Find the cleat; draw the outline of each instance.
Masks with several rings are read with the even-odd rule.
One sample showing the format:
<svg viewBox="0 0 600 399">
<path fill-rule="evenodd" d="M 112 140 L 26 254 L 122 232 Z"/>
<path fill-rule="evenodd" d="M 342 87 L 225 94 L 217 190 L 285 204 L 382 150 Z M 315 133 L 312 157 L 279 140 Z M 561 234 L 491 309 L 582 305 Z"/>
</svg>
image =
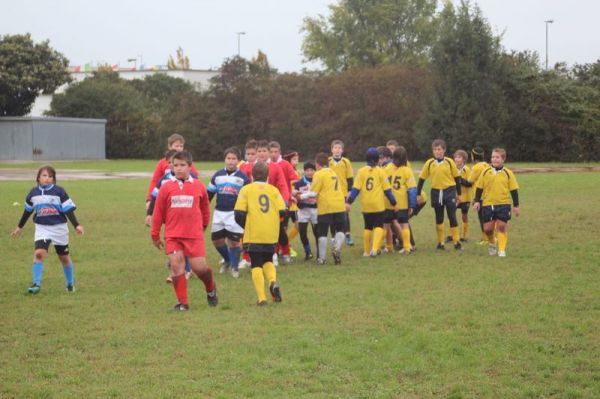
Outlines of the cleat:
<svg viewBox="0 0 600 399">
<path fill-rule="evenodd" d="M 230 265 L 228 263 L 224 262 L 223 262 L 219 270 L 219 274 L 223 274 L 226 273 Z"/>
<path fill-rule="evenodd" d="M 313 257 L 312 253 L 307 253 L 305 257 L 305 261 L 307 261 L 313 259 Z"/>
<path fill-rule="evenodd" d="M 218 302 L 218 298 L 216 289 L 216 285 L 211 292 L 207 292 L 207 301 L 209 305 L 209 306 L 213 307 L 217 306 Z"/>
<path fill-rule="evenodd" d="M 68 292 L 75 292 L 75 289 L 73 285 L 67 285 L 66 290 Z"/>
<path fill-rule="evenodd" d="M 249 267 L 250 265 L 250 263 L 244 259 L 240 260 L 238 268 L 239 269 L 244 269 Z"/>
<path fill-rule="evenodd" d="M 468 241 L 467 238 L 460 238 L 460 242 L 465 243 Z"/>
<path fill-rule="evenodd" d="M 410 250 L 408 251 L 403 248 L 399 251 L 398 252 L 399 254 L 407 256 L 411 254 L 411 251 Z"/>
<path fill-rule="evenodd" d="M 488 254 L 491 256 L 495 256 L 497 253 L 497 247 L 495 245 L 489 244 L 488 247 Z"/>
<path fill-rule="evenodd" d="M 498 256 L 501 257 L 506 257 L 506 252 L 504 251 L 498 251 Z"/>
<path fill-rule="evenodd" d="M 451 236 L 447 236 L 445 240 L 445 243 L 449 243 L 453 241 Z"/>
<path fill-rule="evenodd" d="M 177 311 L 188 311 L 189 309 L 189 305 L 187 304 L 178 303 L 174 306 L 174 310 Z"/>
<path fill-rule="evenodd" d="M 186 280 L 187 280 L 191 279 L 194 275 L 193 272 L 189 271 L 191 272 L 186 272 L 185 275 Z"/>
<path fill-rule="evenodd" d="M 238 270 L 231 270 L 231 274 L 233 278 L 238 279 L 240 276 L 240 274 Z"/>
<path fill-rule="evenodd" d="M 411 246 L 411 252 L 413 252 L 417 250 L 416 246 L 412 245 L 414 246 Z"/>
<path fill-rule="evenodd" d="M 283 255 L 282 258 L 283 263 L 287 265 L 290 265 L 292 262 L 292 257 L 289 255 Z"/>
<path fill-rule="evenodd" d="M 257 301 L 256 304 L 258 307 L 263 307 L 268 305 L 267 301 L 266 300 L 264 301 Z"/>
<path fill-rule="evenodd" d="M 338 265 L 342 263 L 340 251 L 338 250 L 333 250 L 332 253 L 334 260 L 334 264 L 337 265 Z"/>
<path fill-rule="evenodd" d="M 369 257 L 370 255 L 370 253 L 368 252 L 363 252 L 363 257 Z"/>
<path fill-rule="evenodd" d="M 369 256 L 373 258 L 377 256 L 379 251 L 372 250 L 369 254 Z"/>
<path fill-rule="evenodd" d="M 324 265 L 326 262 L 326 260 L 321 258 L 317 258 L 317 265 Z"/>
<path fill-rule="evenodd" d="M 290 248 L 290 255 L 292 258 L 296 258 L 298 255 L 298 253 L 292 248 Z"/>
<path fill-rule="evenodd" d="M 387 248 L 387 247 L 383 248 L 381 251 L 382 253 L 386 253 L 386 254 L 390 252 Z"/>
<path fill-rule="evenodd" d="M 281 302 L 282 298 L 280 288 L 277 282 L 272 282 L 270 285 L 269 289 L 272 296 L 272 298 L 274 302 Z"/>
<path fill-rule="evenodd" d="M 28 293 L 33 294 L 37 294 L 39 293 L 41 289 L 40 285 L 33 283 L 28 289 Z"/>
<path fill-rule="evenodd" d="M 438 246 L 437 244 L 436 250 L 445 250 L 445 248 L 444 244 L 438 243 Z"/>
<path fill-rule="evenodd" d="M 462 246 L 460 242 L 458 242 L 454 244 L 454 249 L 458 251 L 462 251 Z"/>
<path fill-rule="evenodd" d="M 219 262 L 219 265 L 224 265 L 225 263 L 225 261 L 222 257 Z"/>
<path fill-rule="evenodd" d="M 350 234 L 346 234 L 345 238 L 345 242 L 347 246 L 353 246 L 354 244 L 352 237 Z"/>
<path fill-rule="evenodd" d="M 272 258 L 272 262 L 276 268 L 277 267 L 279 266 L 278 256 L 277 253 L 274 253 Z"/>
</svg>

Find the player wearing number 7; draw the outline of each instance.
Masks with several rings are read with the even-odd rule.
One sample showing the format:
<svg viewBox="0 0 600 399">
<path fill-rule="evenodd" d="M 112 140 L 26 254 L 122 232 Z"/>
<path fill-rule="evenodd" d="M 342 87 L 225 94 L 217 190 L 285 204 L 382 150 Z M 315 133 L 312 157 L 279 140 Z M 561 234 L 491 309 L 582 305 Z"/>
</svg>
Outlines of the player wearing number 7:
<svg viewBox="0 0 600 399">
<path fill-rule="evenodd" d="M 250 255 L 252 279 L 258 299 L 257 306 L 267 305 L 264 284 L 265 276 L 274 302 L 282 302 L 280 288 L 276 280 L 276 270 L 272 260 L 279 237 L 279 227 L 282 219 L 285 215 L 286 206 L 281 194 L 277 188 L 267 183 L 269 168 L 267 164 L 258 160 L 251 171 L 255 182 L 245 186 L 240 191 L 234 208 L 235 222 L 244 229 L 243 244 L 244 250 Z"/>
</svg>

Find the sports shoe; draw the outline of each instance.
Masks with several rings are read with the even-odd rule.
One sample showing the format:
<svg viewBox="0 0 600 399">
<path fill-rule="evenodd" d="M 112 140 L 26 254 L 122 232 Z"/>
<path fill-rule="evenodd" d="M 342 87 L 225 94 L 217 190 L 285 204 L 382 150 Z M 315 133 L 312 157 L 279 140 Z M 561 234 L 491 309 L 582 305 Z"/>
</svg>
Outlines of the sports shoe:
<svg viewBox="0 0 600 399">
<path fill-rule="evenodd" d="M 406 256 L 411 254 L 411 251 L 410 250 L 408 251 L 403 248 L 398 251 L 399 254 L 404 255 Z"/>
<path fill-rule="evenodd" d="M 187 304 L 178 303 L 174 306 L 174 310 L 177 311 L 188 311 L 189 309 L 189 305 Z"/>
<path fill-rule="evenodd" d="M 33 294 L 37 294 L 39 293 L 41 289 L 40 285 L 33 283 L 28 289 L 28 293 Z"/>
<path fill-rule="evenodd" d="M 191 279 L 194 275 L 195 274 L 191 271 L 187 272 L 185 274 L 186 281 L 187 280 Z"/>
<path fill-rule="evenodd" d="M 460 238 L 460 242 L 465 243 L 468 241 L 467 238 Z"/>
<path fill-rule="evenodd" d="M 272 296 L 273 301 L 276 302 L 281 302 L 282 300 L 280 289 L 279 285 L 275 281 L 271 283 L 269 289 Z"/>
<path fill-rule="evenodd" d="M 272 259 L 272 261 L 275 267 L 278 267 L 279 265 L 278 257 L 277 253 L 274 253 Z"/>
<path fill-rule="evenodd" d="M 67 284 L 66 291 L 69 292 L 75 292 L 75 289 L 73 285 L 69 284 L 68 286 Z"/>
<path fill-rule="evenodd" d="M 369 256 L 374 258 L 375 257 L 381 252 L 379 251 L 372 250 L 369 254 Z"/>
<path fill-rule="evenodd" d="M 368 252 L 363 252 L 363 257 L 370 257 L 370 253 Z"/>
<path fill-rule="evenodd" d="M 250 267 L 250 262 L 246 261 L 245 259 L 241 259 L 238 266 L 238 269 L 244 269 Z"/>
<path fill-rule="evenodd" d="M 173 277 L 169 276 L 165 279 L 165 282 L 168 284 L 172 284 L 173 282 L 172 278 Z"/>
<path fill-rule="evenodd" d="M 462 250 L 462 246 L 460 242 L 456 242 L 458 243 L 454 244 L 454 248 L 455 250 L 460 251 Z"/>
<path fill-rule="evenodd" d="M 482 246 L 490 243 L 489 242 L 489 241 L 485 239 L 483 239 L 477 243 L 479 244 L 477 245 L 482 245 Z"/>
<path fill-rule="evenodd" d="M 296 251 L 292 248 L 290 248 L 290 255 L 292 258 L 296 258 L 298 255 L 297 251 Z"/>
<path fill-rule="evenodd" d="M 506 257 L 506 252 L 504 251 L 498 251 L 498 256 L 501 257 Z"/>
<path fill-rule="evenodd" d="M 350 234 L 346 234 L 345 237 L 345 242 L 347 246 L 353 246 L 354 244 L 352 237 Z"/>
<path fill-rule="evenodd" d="M 452 237 L 451 236 L 447 236 L 445 240 L 446 243 L 449 243 L 453 241 Z"/>
<path fill-rule="evenodd" d="M 438 243 L 436 249 L 437 250 L 445 250 L 445 248 L 444 244 Z"/>
<path fill-rule="evenodd" d="M 217 306 L 218 302 L 218 298 L 216 289 L 216 285 L 211 292 L 207 292 L 207 301 L 209 305 L 209 306 L 213 307 Z"/>
<path fill-rule="evenodd" d="M 223 262 L 219 270 L 219 274 L 223 274 L 227 272 L 227 270 L 229 267 L 230 266 L 229 263 Z"/>
<path fill-rule="evenodd" d="M 338 265 L 342 263 L 340 251 L 338 250 L 333 250 L 332 253 L 334 260 L 334 264 L 337 265 Z"/>
<path fill-rule="evenodd" d="M 237 278 L 236 279 L 240 277 L 240 274 L 238 270 L 231 270 L 231 274 L 233 278 Z"/>
<path fill-rule="evenodd" d="M 289 255 L 283 255 L 282 258 L 283 263 L 287 265 L 291 264 L 292 262 L 292 257 Z"/>
<path fill-rule="evenodd" d="M 219 262 L 219 265 L 221 265 L 225 264 L 225 262 L 224 258 L 221 258 Z"/>
<path fill-rule="evenodd" d="M 488 254 L 491 256 L 495 256 L 497 253 L 497 247 L 495 245 L 489 244 L 488 247 Z"/>
<path fill-rule="evenodd" d="M 307 261 L 313 259 L 313 257 L 314 257 L 312 253 L 308 252 L 310 253 L 306 253 L 305 257 L 305 261 Z"/>
<path fill-rule="evenodd" d="M 265 301 L 257 301 L 256 304 L 258 307 L 263 307 L 268 305 L 268 303 L 265 299 Z"/>
<path fill-rule="evenodd" d="M 317 264 L 320 265 L 324 265 L 326 262 L 326 260 L 321 258 L 317 258 Z"/>
</svg>

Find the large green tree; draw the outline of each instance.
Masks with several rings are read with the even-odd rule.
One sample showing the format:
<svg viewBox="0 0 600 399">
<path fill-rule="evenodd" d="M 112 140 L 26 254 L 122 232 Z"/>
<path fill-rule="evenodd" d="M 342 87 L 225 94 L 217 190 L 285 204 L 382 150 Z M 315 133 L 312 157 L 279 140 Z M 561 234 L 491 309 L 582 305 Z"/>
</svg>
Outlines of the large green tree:
<svg viewBox="0 0 600 399">
<path fill-rule="evenodd" d="M 68 61 L 62 54 L 51 48 L 48 41 L 35 44 L 29 34 L 22 35 L 8 35 L 0 37 L 0 116 L 22 116 L 28 114 L 37 96 L 41 94 L 51 94 L 60 86 L 70 81 L 70 75 L 67 70 Z"/>
<path fill-rule="evenodd" d="M 342 71 L 350 68 L 371 67 L 393 63 L 423 64 L 427 61 L 430 47 L 434 40 L 435 24 L 436 0 L 341 0 L 330 7 L 331 14 L 327 17 L 305 18 L 302 30 L 306 33 L 303 45 L 303 52 L 308 61 L 321 61 L 328 71 Z"/>
</svg>

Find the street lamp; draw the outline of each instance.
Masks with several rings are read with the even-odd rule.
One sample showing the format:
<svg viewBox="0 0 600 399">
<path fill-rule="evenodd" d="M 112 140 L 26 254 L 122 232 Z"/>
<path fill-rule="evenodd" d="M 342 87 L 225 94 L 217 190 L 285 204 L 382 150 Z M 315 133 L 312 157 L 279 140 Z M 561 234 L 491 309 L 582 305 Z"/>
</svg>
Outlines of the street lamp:
<svg viewBox="0 0 600 399">
<path fill-rule="evenodd" d="M 548 70 L 548 25 L 553 23 L 555 21 L 553 20 L 547 20 L 543 22 L 545 22 L 546 30 L 546 70 Z"/>
<path fill-rule="evenodd" d="M 132 69 L 136 70 L 137 68 L 137 58 L 129 58 L 128 57 L 127 62 L 131 63 L 132 61 L 134 64 L 134 68 Z"/>
<path fill-rule="evenodd" d="M 237 32 L 236 35 L 237 33 L 238 45 L 238 58 L 240 55 L 240 39 L 241 35 L 245 35 L 247 33 L 245 32 Z"/>
</svg>

